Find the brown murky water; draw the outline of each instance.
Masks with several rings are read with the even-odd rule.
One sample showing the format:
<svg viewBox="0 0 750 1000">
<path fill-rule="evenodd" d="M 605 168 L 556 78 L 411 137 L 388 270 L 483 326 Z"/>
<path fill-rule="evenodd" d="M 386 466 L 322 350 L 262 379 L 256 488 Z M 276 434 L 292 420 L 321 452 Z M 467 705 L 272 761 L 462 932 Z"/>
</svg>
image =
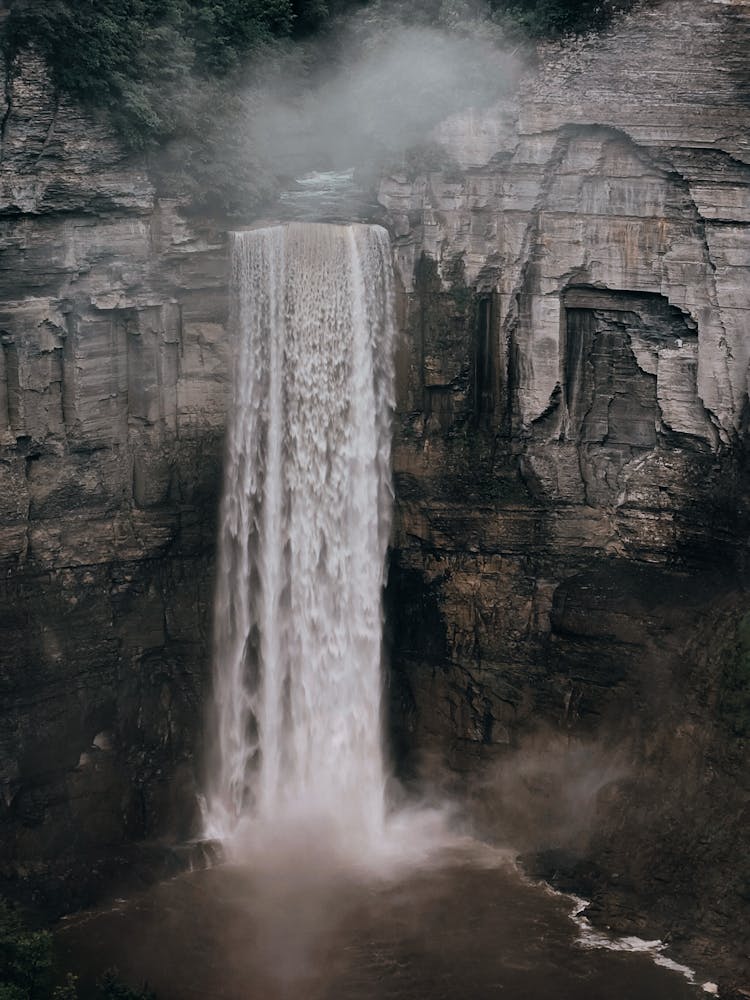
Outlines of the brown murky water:
<svg viewBox="0 0 750 1000">
<path fill-rule="evenodd" d="M 655 965 L 649 956 L 581 947 L 578 929 L 569 917 L 571 901 L 524 882 L 508 861 L 485 862 L 454 855 L 438 865 L 376 883 L 328 868 L 317 859 L 291 866 L 272 863 L 262 871 L 227 865 L 178 877 L 132 899 L 64 922 L 56 937 L 65 963 L 83 974 L 84 988 L 113 965 L 134 985 L 147 981 L 161 1000 L 445 1000 L 686 1000 L 702 993 L 676 972 Z"/>
</svg>

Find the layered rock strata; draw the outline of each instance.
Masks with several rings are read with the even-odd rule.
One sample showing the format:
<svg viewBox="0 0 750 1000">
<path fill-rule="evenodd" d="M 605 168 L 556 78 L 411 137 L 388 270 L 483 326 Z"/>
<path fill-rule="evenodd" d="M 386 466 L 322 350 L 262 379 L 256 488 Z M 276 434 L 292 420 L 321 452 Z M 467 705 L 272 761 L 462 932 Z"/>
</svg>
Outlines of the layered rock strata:
<svg viewBox="0 0 750 1000">
<path fill-rule="evenodd" d="M 229 364 L 225 328 L 227 302 L 225 238 L 188 227 L 174 202 L 158 198 L 140 163 L 127 159 L 107 128 L 55 97 L 39 63 L 28 58 L 9 82 L 3 123 L 0 192 L 0 557 L 0 713 L 0 853 L 3 875 L 52 871 L 63 880 L 73 858 L 93 867 L 127 840 L 188 831 L 194 799 L 194 745 L 201 728 L 207 666 L 215 524 Z M 76 898 L 76 878 L 64 890 Z"/>
<path fill-rule="evenodd" d="M 750 666 L 743 651 L 748 533 L 747 462 L 750 241 L 750 116 L 745 59 L 750 43 L 750 4 L 674 1 L 639 9 L 604 36 L 541 52 L 542 69 L 528 75 L 515 101 L 446 122 L 437 134 L 462 169 L 412 179 L 394 174 L 380 190 L 395 237 L 407 337 L 402 349 L 395 454 L 397 517 L 391 580 L 392 702 L 398 752 L 406 770 L 435 772 L 436 761 L 474 782 L 479 811 L 490 828 L 553 859 L 544 871 L 572 873 L 567 882 L 592 891 L 612 924 L 691 941 L 692 954 L 722 955 L 739 983 L 750 946 L 736 920 L 746 906 L 750 869 L 742 846 L 748 806 L 747 751 Z"/>
</svg>

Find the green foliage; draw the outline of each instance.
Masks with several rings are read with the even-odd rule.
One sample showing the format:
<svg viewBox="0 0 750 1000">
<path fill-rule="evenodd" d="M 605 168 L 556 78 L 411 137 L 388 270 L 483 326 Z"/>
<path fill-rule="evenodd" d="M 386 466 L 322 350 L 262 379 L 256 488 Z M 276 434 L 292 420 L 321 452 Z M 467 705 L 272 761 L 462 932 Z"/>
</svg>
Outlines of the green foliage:
<svg viewBox="0 0 750 1000">
<path fill-rule="evenodd" d="M 635 0 L 489 0 L 494 11 L 505 14 L 526 33 L 533 37 L 557 37 L 567 34 L 602 29 L 611 21 L 614 16 L 634 6 Z"/>
<path fill-rule="evenodd" d="M 237 76 L 261 51 L 265 56 L 278 39 L 312 32 L 330 15 L 327 0 L 11 0 L 9 13 L 3 24 L 2 49 L 12 73 L 24 51 L 34 51 L 44 58 L 56 89 L 95 111 L 105 112 L 128 149 L 160 154 L 153 164 L 155 176 L 170 184 L 170 192 L 191 198 L 195 208 L 248 213 L 273 190 L 274 181 L 260 164 L 257 152 L 248 150 L 241 129 L 227 125 L 244 86 Z M 346 4 L 352 0 L 334 0 L 334 4 Z"/>
<path fill-rule="evenodd" d="M 140 990 L 134 990 L 127 986 L 119 977 L 117 969 L 109 969 L 97 984 L 97 1000 L 156 1000 L 156 994 L 149 990 L 146 985 Z"/>
<path fill-rule="evenodd" d="M 368 0 L 368 9 L 382 16 L 394 11 L 400 12 L 406 23 L 442 27 L 458 33 L 474 22 L 483 23 L 485 31 L 494 23 L 501 27 L 506 36 L 541 38 L 556 38 L 563 35 L 601 29 L 607 26 L 616 15 L 634 7 L 637 2 L 654 3 L 658 0 L 478 0 L 380 0 Z"/>
<path fill-rule="evenodd" d="M 12 64 L 19 53 L 32 48 L 41 54 L 47 63 L 53 81 L 59 90 L 83 102 L 109 110 L 120 125 L 128 122 L 131 137 L 138 135 L 137 145 L 143 146 L 169 132 L 173 124 L 169 95 L 184 70 L 192 67 L 193 52 L 183 33 L 184 4 L 181 0 L 67 0 L 15 0 L 6 21 L 3 42 L 6 56 Z M 160 91 L 168 98 L 160 101 L 158 95 Z"/>
<path fill-rule="evenodd" d="M 17 911 L 4 901 L 0 900 L 0 988 L 0 1000 L 32 1000 L 50 996 L 53 965 L 52 936 L 46 931 L 29 931 Z"/>
<path fill-rule="evenodd" d="M 77 1000 L 78 996 L 77 985 L 77 977 L 69 972 L 66 978 L 65 984 L 56 987 L 53 991 L 51 996 L 51 1000 Z"/>
<path fill-rule="evenodd" d="M 729 647 L 724 661 L 719 700 L 719 712 L 737 736 L 744 738 L 750 737 L 750 612 L 738 622 L 733 644 Z"/>
<path fill-rule="evenodd" d="M 341 3 L 333 3 L 333 10 L 325 0 L 292 0 L 292 5 L 294 18 L 293 33 L 299 37 L 314 31 L 332 14 Z"/>
<path fill-rule="evenodd" d="M 54 986 L 55 974 L 54 952 L 52 935 L 47 931 L 32 931 L 27 927 L 19 913 L 4 900 L 0 899 L 0 1000 L 78 1000 L 77 977 L 69 972 L 63 984 Z M 156 995 L 145 986 L 140 990 L 133 990 L 120 979 L 115 968 L 106 972 L 97 984 L 95 1000 L 156 1000 Z"/>
<path fill-rule="evenodd" d="M 297 23 L 309 29 L 328 16 L 325 0 L 13 0 L 3 31 L 3 49 L 11 66 L 21 52 L 32 48 L 44 57 L 58 90 L 94 107 L 107 109 L 130 147 L 144 148 L 191 129 L 191 103 L 196 79 L 225 76 L 239 65 L 241 58 L 278 38 L 289 36 Z"/>
<path fill-rule="evenodd" d="M 224 0 L 224 2 L 200 3 L 193 2 L 186 14 L 186 19 L 189 35 L 193 39 L 197 64 L 200 69 L 209 73 L 223 74 L 234 68 L 243 54 L 257 45 L 291 33 L 295 15 L 290 0 Z"/>
<path fill-rule="evenodd" d="M 276 179 L 261 159 L 261 151 L 255 147 L 248 129 L 241 126 L 250 120 L 254 112 L 252 101 L 241 92 L 227 93 L 216 81 L 208 82 L 193 102 L 195 130 L 170 140 L 152 159 L 151 173 L 161 188 L 179 196 L 196 210 L 230 215 L 241 215 L 270 197 L 276 191 Z M 221 106 L 222 115 L 216 115 L 214 109 Z"/>
</svg>

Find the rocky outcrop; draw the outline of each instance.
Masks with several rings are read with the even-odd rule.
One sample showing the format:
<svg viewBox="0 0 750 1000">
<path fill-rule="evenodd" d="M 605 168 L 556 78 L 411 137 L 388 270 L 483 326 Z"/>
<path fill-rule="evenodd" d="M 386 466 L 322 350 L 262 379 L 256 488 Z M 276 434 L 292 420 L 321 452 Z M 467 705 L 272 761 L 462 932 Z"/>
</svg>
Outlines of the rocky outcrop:
<svg viewBox="0 0 750 1000">
<path fill-rule="evenodd" d="M 407 336 L 402 350 L 395 452 L 397 519 L 390 587 L 393 717 L 402 769 L 432 774 L 441 761 L 453 786 L 474 782 L 479 820 L 500 835 L 554 859 L 542 870 L 574 873 L 611 924 L 692 942 L 686 953 L 725 963 L 741 986 L 750 945 L 740 926 L 750 872 L 742 843 L 749 798 L 743 767 L 750 674 L 739 650 L 745 612 L 748 532 L 747 466 L 750 155 L 745 57 L 750 41 L 750 4 L 672 1 L 640 8 L 602 37 L 542 51 L 540 70 L 529 73 L 515 101 L 443 124 L 437 134 L 462 169 L 415 179 L 393 174 L 380 188 L 394 234 Z"/>
<path fill-rule="evenodd" d="M 0 600 L 0 852 L 3 875 L 47 873 L 46 889 L 54 895 L 53 875 L 63 878 L 73 857 L 95 865 L 127 840 L 189 831 L 194 804 L 194 746 L 201 729 L 207 672 L 215 524 L 227 384 L 225 236 L 189 227 L 174 202 L 157 197 L 141 163 L 127 158 L 107 128 L 55 96 L 38 62 L 28 58 L 8 86 L 2 136 L 0 315 Z M 63 888 L 73 904 L 88 880 L 77 879 Z"/>
</svg>

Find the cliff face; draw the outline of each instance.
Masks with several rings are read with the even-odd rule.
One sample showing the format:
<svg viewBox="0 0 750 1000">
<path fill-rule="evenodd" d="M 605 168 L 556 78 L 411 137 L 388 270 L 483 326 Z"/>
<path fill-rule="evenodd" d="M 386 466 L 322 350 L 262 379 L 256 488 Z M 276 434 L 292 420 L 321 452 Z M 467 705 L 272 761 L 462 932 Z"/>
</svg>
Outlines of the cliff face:
<svg viewBox="0 0 750 1000">
<path fill-rule="evenodd" d="M 0 714 L 0 854 L 5 875 L 50 867 L 63 877 L 69 858 L 100 857 L 128 838 L 186 831 L 190 821 L 194 744 L 202 724 L 211 598 L 216 504 L 220 483 L 228 356 L 225 334 L 226 258 L 224 239 L 189 229 L 172 202 L 158 199 L 140 164 L 128 161 L 109 132 L 73 107 L 56 101 L 38 64 L 29 59 L 6 95 L 0 188 L 0 565 Z"/>
<path fill-rule="evenodd" d="M 474 781 L 478 810 L 487 826 L 537 851 L 538 870 L 562 873 L 597 896 L 611 924 L 671 932 L 675 939 L 724 934 L 730 956 L 748 955 L 748 940 L 726 926 L 746 905 L 750 871 L 742 844 L 749 790 L 742 764 L 747 745 L 750 680 L 743 644 L 747 542 L 748 282 L 750 275 L 750 117 L 745 60 L 750 42 L 750 4 L 668 2 L 637 11 L 602 38 L 542 52 L 542 69 L 525 79 L 516 102 L 446 122 L 437 134 L 461 164 L 460 171 L 417 178 L 392 175 L 380 187 L 395 235 L 407 334 L 402 351 L 395 456 L 397 522 L 390 590 L 394 674 L 391 690 L 398 749 L 407 772 L 446 763 Z"/>
<path fill-rule="evenodd" d="M 388 597 L 392 725 L 399 766 L 472 786 L 481 825 L 535 852 L 535 865 L 588 887 L 611 924 L 670 933 L 715 956 L 722 938 L 732 961 L 749 946 L 731 926 L 747 900 L 747 776 L 742 771 L 749 733 L 750 644 L 745 589 L 748 512 L 747 470 L 750 153 L 746 53 L 750 44 L 750 3 L 669 0 L 629 16 L 610 35 L 543 52 L 513 101 L 443 123 L 436 136 L 461 166 L 449 173 L 385 178 L 380 193 L 401 280 L 395 468 L 396 521 Z M 31 60 L 8 91 L 2 136 L 0 314 L 0 713 L 0 838 L 5 873 L 69 873 L 71 858 L 100 858 L 129 840 L 189 831 L 207 674 L 216 506 L 230 362 L 226 329 L 227 265 L 224 235 L 186 222 L 177 202 L 158 198 L 140 164 L 127 160 L 105 128 L 56 99 Z"/>
</svg>

